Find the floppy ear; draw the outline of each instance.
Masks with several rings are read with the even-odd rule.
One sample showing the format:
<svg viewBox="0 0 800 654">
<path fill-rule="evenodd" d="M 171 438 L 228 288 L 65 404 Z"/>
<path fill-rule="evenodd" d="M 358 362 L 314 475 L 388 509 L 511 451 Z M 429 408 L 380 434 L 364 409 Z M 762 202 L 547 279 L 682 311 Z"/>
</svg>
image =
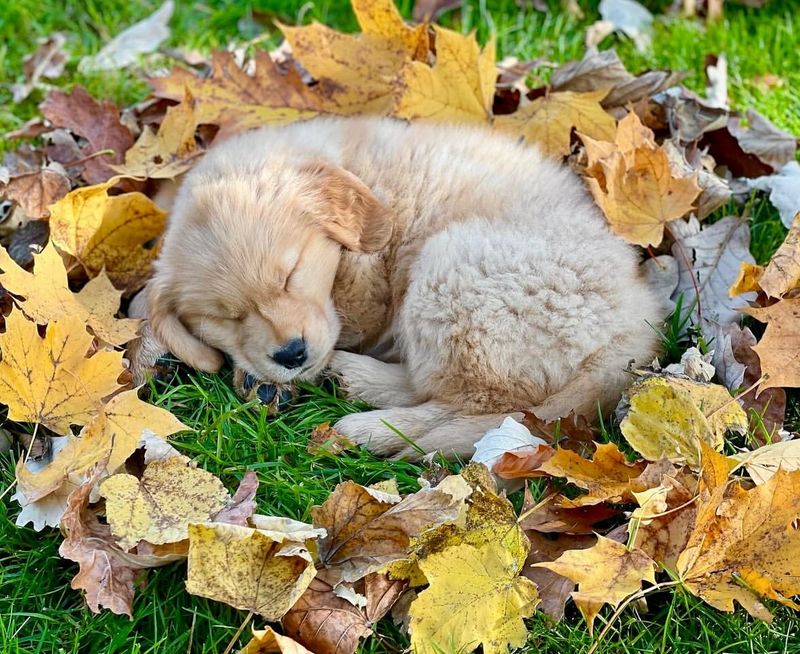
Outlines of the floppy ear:
<svg viewBox="0 0 800 654">
<path fill-rule="evenodd" d="M 206 372 L 217 372 L 222 367 L 224 360 L 222 353 L 204 343 L 189 332 L 180 320 L 176 314 L 166 284 L 157 274 L 148 284 L 146 289 L 148 305 L 148 320 L 155 335 L 170 352 L 184 362 L 196 369 Z"/>
<path fill-rule="evenodd" d="M 320 190 L 322 202 L 314 217 L 331 238 L 351 250 L 358 252 L 373 252 L 381 249 L 387 244 L 392 234 L 393 218 L 391 211 L 382 204 L 359 178 L 348 171 L 322 161 L 315 161 L 305 166 L 302 170 L 312 175 L 314 179 L 315 190 Z"/>
</svg>

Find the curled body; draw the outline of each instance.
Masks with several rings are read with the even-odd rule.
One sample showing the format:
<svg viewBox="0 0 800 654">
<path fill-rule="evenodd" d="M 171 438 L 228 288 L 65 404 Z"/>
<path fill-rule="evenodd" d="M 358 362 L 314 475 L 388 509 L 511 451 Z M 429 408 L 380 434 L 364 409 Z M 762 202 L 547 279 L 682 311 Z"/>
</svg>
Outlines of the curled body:
<svg viewBox="0 0 800 654">
<path fill-rule="evenodd" d="M 347 392 L 378 409 L 345 417 L 335 426 L 347 436 L 383 455 L 412 456 L 416 452 L 385 423 L 403 431 L 424 450 L 441 450 L 450 455 L 470 456 L 474 441 L 508 415 L 528 409 L 549 420 L 573 411 L 589 416 L 614 404 L 629 381 L 625 368 L 633 361 L 644 365 L 657 353 L 658 337 L 654 327 L 662 319 L 665 307 L 641 275 L 637 252 L 612 234 L 581 181 L 566 168 L 546 159 L 535 149 L 481 127 L 406 123 L 384 118 L 331 118 L 251 131 L 214 147 L 183 181 L 176 196 L 154 276 L 147 288 L 151 332 L 175 355 L 201 370 L 216 371 L 227 354 L 236 366 L 259 379 L 281 384 L 315 379 L 329 367 Z"/>
</svg>

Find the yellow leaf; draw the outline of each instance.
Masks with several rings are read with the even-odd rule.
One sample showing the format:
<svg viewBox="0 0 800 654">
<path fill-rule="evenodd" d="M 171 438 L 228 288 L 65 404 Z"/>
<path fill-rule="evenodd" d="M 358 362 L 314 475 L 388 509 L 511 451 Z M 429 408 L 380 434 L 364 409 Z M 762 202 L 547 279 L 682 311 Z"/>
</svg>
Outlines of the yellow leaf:
<svg viewBox="0 0 800 654">
<path fill-rule="evenodd" d="M 420 60 L 424 60 L 428 52 L 428 41 L 427 26 L 423 24 L 412 27 L 406 25 L 393 0 L 351 0 L 352 7 L 363 33 L 381 37 L 402 47 L 407 57 Z"/>
<path fill-rule="evenodd" d="M 587 549 L 567 551 L 555 561 L 534 564 L 535 567 L 544 567 L 579 584 L 578 590 L 571 595 L 587 622 L 591 634 L 594 620 L 603 604 L 607 603 L 616 608 L 626 597 L 640 590 L 642 580 L 655 584 L 655 562 L 643 552 L 639 550 L 628 550 L 624 545 L 599 535 L 596 545 Z"/>
<path fill-rule="evenodd" d="M 485 122 L 490 117 L 495 85 L 495 41 L 493 37 L 481 51 L 473 33 L 466 36 L 437 26 L 435 30 L 436 38 L 436 60 L 433 66 L 421 61 L 407 62 L 396 84 L 396 100 L 392 111 L 393 115 L 410 120 L 419 119 L 458 122 Z"/>
<path fill-rule="evenodd" d="M 290 654 L 314 654 L 298 643 L 289 637 L 277 633 L 270 626 L 262 630 L 253 629 L 252 634 L 252 638 L 238 654 L 269 654 L 273 653 Z"/>
<path fill-rule="evenodd" d="M 447 651 L 470 652 L 482 645 L 485 654 L 500 654 L 508 651 L 509 646 L 520 647 L 526 642 L 527 632 L 523 619 L 532 615 L 539 601 L 535 583 L 518 575 L 525 562 L 525 556 L 504 547 L 501 542 L 493 541 L 477 546 L 466 544 L 453 545 L 442 551 L 430 555 L 420 562 L 420 566 L 430 585 L 411 603 L 409 628 L 412 648 L 419 653 Z"/>
<path fill-rule="evenodd" d="M 188 523 L 208 521 L 225 506 L 230 498 L 221 481 L 209 472 L 194 467 L 186 457 L 176 456 L 167 459 L 154 461 L 146 467 L 141 479 L 129 474 L 115 474 L 101 483 L 100 492 L 106 500 L 106 513 L 112 532 L 123 549 L 128 550 L 142 540 L 155 544 L 173 543 L 188 538 Z"/>
<path fill-rule="evenodd" d="M 634 384 L 627 393 L 631 407 L 619 427 L 629 444 L 647 460 L 656 461 L 664 457 L 673 462 L 699 466 L 701 452 L 700 443 L 703 442 L 718 450 L 722 447 L 726 430 L 733 430 L 745 433 L 748 423 L 746 413 L 723 386 L 693 381 L 677 377 L 651 376 Z"/>
<path fill-rule="evenodd" d="M 243 610 L 251 610 L 270 621 L 277 621 L 295 604 L 314 578 L 316 571 L 306 548 L 292 541 L 282 542 L 257 529 L 219 523 L 191 524 L 188 529 L 190 542 L 186 588 L 189 593 L 226 603 Z"/>
<path fill-rule="evenodd" d="M 217 51 L 212 54 L 212 70 L 210 76 L 201 78 L 183 69 L 175 68 L 169 76 L 153 78 L 149 80 L 156 96 L 181 101 L 187 92 L 195 99 L 194 115 L 198 124 L 216 124 L 221 128 L 218 136 L 223 138 L 235 133 L 267 124 L 284 124 L 312 117 L 316 114 L 316 99 L 314 94 L 302 81 L 296 71 L 291 70 L 285 75 L 278 70 L 268 53 L 263 51 L 257 52 L 254 59 L 254 70 L 252 76 L 236 64 L 233 53 Z"/>
<path fill-rule="evenodd" d="M 759 282 L 762 289 L 770 296 L 779 297 L 800 286 L 800 213 L 798 213 L 784 241 L 775 253 L 766 268 Z"/>
<path fill-rule="evenodd" d="M 73 316 L 49 324 L 44 338 L 40 338 L 35 324 L 27 320 L 15 310 L 6 320 L 6 332 L 0 336 L 0 349 L 2 356 L 0 363 L 0 403 L 8 405 L 8 420 L 40 423 L 59 434 L 70 434 L 70 424 L 83 425 L 90 421 L 99 410 L 105 398 L 121 388 L 116 379 L 124 372 L 121 353 L 100 350 L 90 357 L 85 356 L 92 346 L 93 337 L 88 333 L 82 320 Z"/>
<path fill-rule="evenodd" d="M 745 293 L 761 290 L 760 280 L 765 270 L 763 266 L 746 262 L 741 262 L 738 276 L 729 289 L 729 296 L 732 298 Z"/>
<path fill-rule="evenodd" d="M 758 392 L 770 387 L 800 387 L 800 299 L 784 299 L 768 307 L 743 309 L 744 312 L 767 324 L 766 331 L 757 345 L 752 348 L 758 355 L 762 372 L 768 377 L 760 384 Z"/>
<path fill-rule="evenodd" d="M 74 190 L 51 207 L 50 229 L 52 241 L 61 250 L 76 257 L 92 278 L 104 270 L 116 285 L 130 291 L 139 289 L 148 277 L 151 264 L 159 250 L 154 244 L 164 230 L 166 214 L 145 195 L 137 191 L 109 197 L 107 190 L 117 182 L 117 178 L 113 178 L 104 183 Z"/>
<path fill-rule="evenodd" d="M 570 136 L 573 128 L 593 139 L 613 140 L 615 133 L 615 119 L 603 109 L 600 102 L 607 93 L 606 89 L 586 93 L 564 92 L 555 92 L 539 98 L 512 114 L 495 118 L 495 124 L 500 130 L 524 137 L 526 141 L 537 144 L 546 155 L 555 158 L 561 158 L 570 153 Z"/>
<path fill-rule="evenodd" d="M 21 459 L 17 466 L 17 479 L 20 489 L 28 501 L 36 501 L 59 489 L 72 474 L 84 476 L 100 462 L 107 458 L 106 471 L 114 473 L 136 449 L 145 431 L 163 438 L 187 428 L 169 412 L 139 400 L 136 389 L 118 394 L 107 403 L 77 437 L 70 435 L 64 437 L 64 445 L 60 444 L 48 464 L 34 473 Z"/>
<path fill-rule="evenodd" d="M 165 178 L 173 178 L 187 171 L 203 152 L 196 142 L 195 133 L 198 125 L 197 104 L 188 89 L 179 105 L 167 108 L 165 116 L 156 134 L 150 127 L 145 125 L 137 141 L 125 154 L 125 163 L 108 166 L 122 175 L 160 179 Z"/>
<path fill-rule="evenodd" d="M 698 508 L 698 516 L 686 548 L 678 560 L 678 572 L 685 588 L 719 610 L 732 612 L 736 601 L 755 617 L 770 620 L 771 614 L 761 601 L 761 596 L 773 599 L 795 609 L 800 609 L 789 597 L 800 594 L 800 535 L 796 523 L 800 510 L 800 471 L 787 472 L 780 469 L 763 484 L 745 491 L 740 484 L 723 485 L 702 497 L 703 503 Z"/>
<path fill-rule="evenodd" d="M 9 292 L 25 299 L 17 304 L 28 318 L 39 324 L 46 324 L 69 317 L 85 322 L 101 340 L 112 345 L 122 345 L 136 337 L 139 324 L 138 320 L 118 319 L 114 317 L 119 309 L 120 294 L 111 284 L 104 272 L 88 282 L 79 293 L 73 293 L 68 287 L 67 274 L 62 259 L 50 241 L 43 251 L 34 255 L 34 268 L 31 274 L 16 264 L 2 247 L 0 247 L 0 285 Z"/>
</svg>

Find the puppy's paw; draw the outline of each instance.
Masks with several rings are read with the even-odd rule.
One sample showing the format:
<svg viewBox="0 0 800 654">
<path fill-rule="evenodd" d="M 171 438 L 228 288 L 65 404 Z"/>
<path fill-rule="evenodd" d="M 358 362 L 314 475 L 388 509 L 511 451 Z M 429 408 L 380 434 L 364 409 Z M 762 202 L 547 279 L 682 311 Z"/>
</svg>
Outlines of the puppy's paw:
<svg viewBox="0 0 800 654">
<path fill-rule="evenodd" d="M 234 372 L 234 378 L 233 383 L 235 392 L 245 402 L 257 401 L 268 408 L 268 412 L 272 415 L 277 414 L 290 403 L 296 394 L 296 390 L 294 386 L 276 384 L 259 380 L 243 370 L 237 368 Z"/>
<path fill-rule="evenodd" d="M 378 411 L 371 411 L 362 413 L 356 413 L 345 416 L 335 423 L 334 429 L 356 444 L 364 447 L 377 456 L 386 457 L 393 456 L 404 450 L 407 443 L 404 439 L 391 429 L 381 420 L 374 415 Z"/>
<path fill-rule="evenodd" d="M 148 323 L 144 323 L 140 337 L 130 342 L 126 350 L 125 357 L 128 361 L 133 385 L 138 386 L 146 382 L 148 378 L 163 379 L 171 377 L 177 369 L 177 362 L 172 357 L 165 346 L 155 337 Z"/>
</svg>

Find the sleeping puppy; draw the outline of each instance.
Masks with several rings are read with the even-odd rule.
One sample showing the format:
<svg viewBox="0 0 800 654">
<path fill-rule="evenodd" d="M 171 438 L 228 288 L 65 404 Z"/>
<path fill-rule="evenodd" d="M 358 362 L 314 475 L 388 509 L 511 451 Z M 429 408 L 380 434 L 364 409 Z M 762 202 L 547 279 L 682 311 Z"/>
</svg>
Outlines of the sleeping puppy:
<svg viewBox="0 0 800 654">
<path fill-rule="evenodd" d="M 546 421 L 574 412 L 589 416 L 613 406 L 630 379 L 625 371 L 632 360 L 643 365 L 655 356 L 663 305 L 641 276 L 635 250 L 613 235 L 580 180 L 566 168 L 542 157 L 537 150 L 480 127 L 406 123 L 382 118 L 326 119 L 250 131 L 214 147 L 186 177 L 178 191 L 153 278 L 147 288 L 150 328 L 157 339 L 181 360 L 203 371 L 218 371 L 226 355 L 249 377 L 281 385 L 314 380 L 328 367 L 349 394 L 379 409 L 347 416 L 334 426 L 347 437 L 381 455 L 416 457 L 419 451 L 396 434 L 398 429 L 421 450 L 470 457 L 474 442 L 508 415 L 530 409 Z"/>
</svg>

